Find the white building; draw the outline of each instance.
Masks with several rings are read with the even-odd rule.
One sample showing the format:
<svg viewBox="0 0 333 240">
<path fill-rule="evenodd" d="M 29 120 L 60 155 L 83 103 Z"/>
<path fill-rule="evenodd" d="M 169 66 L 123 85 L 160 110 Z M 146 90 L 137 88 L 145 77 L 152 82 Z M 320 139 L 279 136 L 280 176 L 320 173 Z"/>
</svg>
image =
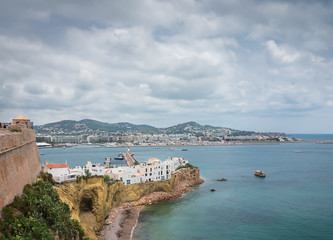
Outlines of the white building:
<svg viewBox="0 0 333 240">
<path fill-rule="evenodd" d="M 168 180 L 178 167 L 184 165 L 189 162 L 183 158 L 173 157 L 175 158 L 170 158 L 165 161 L 161 161 L 156 158 L 151 158 L 146 162 L 135 166 L 127 167 L 121 167 L 109 168 L 104 166 L 100 164 L 94 164 L 88 161 L 85 167 L 77 167 L 70 169 L 66 163 L 62 164 L 45 164 L 45 171 L 51 173 L 55 181 L 61 183 L 61 182 L 75 180 L 77 176 L 81 176 L 86 175 L 86 172 L 88 169 L 92 176 L 97 175 L 99 176 L 108 175 L 111 179 L 123 181 L 124 185 L 132 184 L 140 182 L 147 182 Z"/>
<path fill-rule="evenodd" d="M 59 163 L 61 164 L 53 163 L 48 163 L 48 161 L 45 162 L 44 171 L 49 173 L 52 174 L 53 178 L 56 181 L 54 182 L 61 183 L 67 181 L 71 181 L 76 179 L 77 174 L 73 173 L 71 173 L 70 169 L 66 163 Z"/>
<path fill-rule="evenodd" d="M 151 158 L 146 162 L 139 165 L 134 166 L 130 167 L 125 167 L 111 168 L 106 171 L 105 174 L 108 175 L 115 180 L 119 180 L 123 181 L 124 185 L 126 185 L 141 182 L 146 182 L 167 180 L 171 178 L 171 174 L 174 173 L 177 168 L 178 167 L 186 164 L 188 161 L 182 158 L 170 158 L 163 162 L 156 158 Z"/>
<path fill-rule="evenodd" d="M 105 175 L 106 168 L 104 167 L 106 166 L 101 165 L 98 163 L 92 164 L 89 160 L 86 165 L 85 169 L 89 170 L 89 171 L 92 175 L 96 175 L 101 176 Z"/>
</svg>

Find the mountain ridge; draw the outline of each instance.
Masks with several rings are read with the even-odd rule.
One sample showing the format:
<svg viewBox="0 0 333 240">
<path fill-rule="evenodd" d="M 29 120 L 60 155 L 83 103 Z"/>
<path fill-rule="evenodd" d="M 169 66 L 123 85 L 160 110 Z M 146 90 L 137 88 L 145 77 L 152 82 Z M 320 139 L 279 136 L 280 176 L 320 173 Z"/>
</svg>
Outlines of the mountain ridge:
<svg viewBox="0 0 333 240">
<path fill-rule="evenodd" d="M 48 123 L 43 125 L 39 125 L 35 126 L 36 132 L 38 133 L 59 134 L 72 133 L 70 134 L 95 133 L 134 133 L 167 134 L 179 134 L 192 133 L 198 135 L 205 135 L 202 133 L 211 132 L 217 133 L 223 135 L 238 135 L 241 133 L 244 135 L 250 135 L 256 133 L 253 131 L 242 131 L 224 127 L 220 127 L 208 125 L 202 125 L 194 121 L 191 121 L 174 125 L 169 127 L 163 128 L 157 128 L 153 126 L 144 124 L 134 124 L 127 122 L 110 123 L 102 122 L 96 120 L 90 119 L 83 119 L 78 121 L 74 120 L 63 120 L 56 122 Z"/>
</svg>

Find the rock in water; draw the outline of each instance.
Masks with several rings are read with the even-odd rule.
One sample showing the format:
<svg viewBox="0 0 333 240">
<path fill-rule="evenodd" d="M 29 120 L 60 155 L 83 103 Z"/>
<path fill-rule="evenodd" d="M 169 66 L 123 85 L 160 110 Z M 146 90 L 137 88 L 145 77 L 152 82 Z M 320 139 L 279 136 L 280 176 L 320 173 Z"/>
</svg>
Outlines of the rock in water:
<svg viewBox="0 0 333 240">
<path fill-rule="evenodd" d="M 227 181 L 227 179 L 225 178 L 220 178 L 222 179 L 218 179 L 215 181 Z"/>
<path fill-rule="evenodd" d="M 263 171 L 257 170 L 254 172 L 254 175 L 260 177 L 264 177 L 262 178 L 266 177 L 265 173 Z"/>
</svg>

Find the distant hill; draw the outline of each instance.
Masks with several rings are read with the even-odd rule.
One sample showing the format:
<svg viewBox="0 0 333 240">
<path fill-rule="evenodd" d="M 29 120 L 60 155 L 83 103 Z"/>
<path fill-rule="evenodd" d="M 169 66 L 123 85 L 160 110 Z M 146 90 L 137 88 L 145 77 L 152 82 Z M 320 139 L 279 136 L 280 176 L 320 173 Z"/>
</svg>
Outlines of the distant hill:
<svg viewBox="0 0 333 240">
<path fill-rule="evenodd" d="M 153 130 L 157 128 L 147 125 L 137 125 L 126 122 L 116 123 L 113 124 L 101 122 L 95 120 L 87 119 L 78 121 L 70 120 L 65 120 L 57 122 L 47 124 L 43 125 L 35 126 L 36 133 L 47 133 L 52 134 L 71 133 L 76 134 L 74 133 L 80 134 L 84 133 L 103 132 L 119 132 L 121 133 L 129 131 L 142 131 Z"/>
<path fill-rule="evenodd" d="M 201 125 L 193 121 L 192 121 L 180 124 L 178 124 L 167 128 L 163 128 L 160 130 L 164 131 L 169 134 L 172 133 L 186 133 L 201 132 L 214 130 L 221 129 L 228 130 L 228 128 L 215 127 L 207 125 Z"/>
<path fill-rule="evenodd" d="M 112 133 L 125 134 L 146 133 L 157 134 L 180 134 L 191 133 L 197 136 L 202 136 L 211 134 L 218 135 L 231 135 L 235 136 L 242 135 L 250 135 L 255 132 L 249 131 L 245 131 L 235 130 L 230 128 L 210 126 L 211 125 L 201 125 L 193 121 L 179 124 L 170 127 L 164 128 L 158 128 L 148 125 L 137 125 L 126 122 L 114 123 L 111 124 L 89 119 L 85 119 L 79 121 L 69 120 L 65 120 L 57 122 L 45 124 L 46 125 L 35 126 L 36 133 L 53 134 L 61 134 L 66 135 L 70 134 L 74 135 L 79 134 Z"/>
</svg>

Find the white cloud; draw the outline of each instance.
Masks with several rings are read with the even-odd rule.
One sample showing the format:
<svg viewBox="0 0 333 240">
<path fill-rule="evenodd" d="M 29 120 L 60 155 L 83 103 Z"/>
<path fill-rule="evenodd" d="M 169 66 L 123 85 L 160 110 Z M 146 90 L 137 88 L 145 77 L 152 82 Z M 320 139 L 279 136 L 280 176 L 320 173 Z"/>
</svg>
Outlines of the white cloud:
<svg viewBox="0 0 333 240">
<path fill-rule="evenodd" d="M 289 64 L 294 62 L 298 60 L 300 58 L 300 54 L 298 52 L 294 51 L 287 47 L 283 47 L 279 46 L 272 40 L 268 41 L 265 44 L 269 53 L 273 59 L 285 64 Z"/>
</svg>

